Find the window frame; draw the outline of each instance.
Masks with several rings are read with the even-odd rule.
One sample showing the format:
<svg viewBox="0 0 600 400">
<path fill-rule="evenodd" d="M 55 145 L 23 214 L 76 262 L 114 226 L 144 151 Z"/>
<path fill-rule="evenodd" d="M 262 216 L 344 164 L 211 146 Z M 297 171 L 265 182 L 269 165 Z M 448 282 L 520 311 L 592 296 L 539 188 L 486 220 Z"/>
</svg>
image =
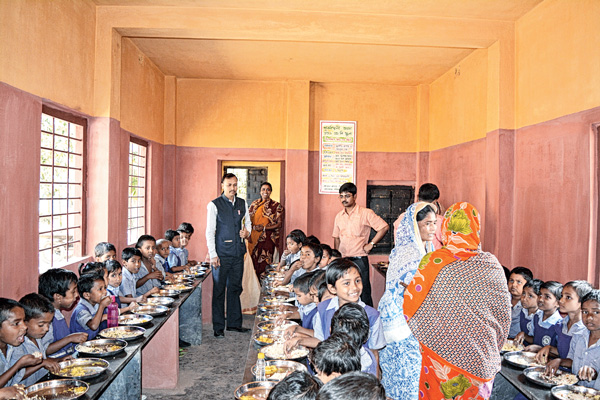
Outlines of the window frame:
<svg viewBox="0 0 600 400">
<path fill-rule="evenodd" d="M 40 130 L 39 128 L 40 139 L 43 131 L 41 126 L 42 114 L 45 114 L 57 119 L 63 120 L 67 122 L 82 126 L 83 130 L 81 139 L 82 145 L 81 158 L 82 156 L 81 175 L 81 208 L 80 212 L 81 224 L 80 254 L 75 254 L 70 259 L 67 252 L 67 259 L 59 264 L 55 264 L 51 256 L 50 265 L 46 270 L 64 267 L 85 258 L 87 241 L 86 233 L 87 227 L 87 168 L 88 122 L 87 118 L 75 115 L 47 105 L 42 103 L 42 111 L 40 115 Z M 38 176 L 38 208 L 37 213 L 38 235 L 38 270 L 41 274 L 41 265 L 39 261 L 41 251 L 40 244 L 40 202 L 42 200 L 40 196 L 41 176 L 41 155 L 42 145 L 40 141 L 38 148 L 39 169 Z M 49 232 L 53 235 L 55 230 L 53 226 Z M 67 221 L 67 226 L 66 230 L 68 237 L 69 226 Z M 66 241 L 67 249 L 70 242 Z M 51 164 L 54 168 L 54 159 Z M 51 183 L 54 184 L 54 176 Z M 53 243 L 50 249 L 54 248 Z M 67 195 L 67 201 L 70 196 Z M 54 216 L 53 212 L 50 216 Z M 53 147 L 52 151 L 56 150 Z M 55 135 L 55 133 L 50 134 Z"/>
<path fill-rule="evenodd" d="M 130 185 L 130 167 L 133 166 L 130 162 L 130 157 L 131 153 L 130 146 L 133 143 L 146 149 L 144 158 L 145 160 L 144 169 L 145 173 L 144 178 L 144 214 L 143 218 L 144 222 L 144 232 L 141 234 L 145 234 L 148 226 L 148 200 L 149 202 L 148 193 L 149 186 L 148 183 L 149 159 L 150 143 L 134 136 L 130 135 L 128 145 L 127 172 L 127 219 L 126 236 L 128 245 L 135 245 L 137 238 L 135 238 L 133 242 L 130 243 L 129 234 L 133 229 L 139 229 L 139 226 L 132 229 L 129 228 L 129 224 L 130 218 L 129 213 L 130 207 L 129 203 L 130 197 L 129 191 Z"/>
</svg>

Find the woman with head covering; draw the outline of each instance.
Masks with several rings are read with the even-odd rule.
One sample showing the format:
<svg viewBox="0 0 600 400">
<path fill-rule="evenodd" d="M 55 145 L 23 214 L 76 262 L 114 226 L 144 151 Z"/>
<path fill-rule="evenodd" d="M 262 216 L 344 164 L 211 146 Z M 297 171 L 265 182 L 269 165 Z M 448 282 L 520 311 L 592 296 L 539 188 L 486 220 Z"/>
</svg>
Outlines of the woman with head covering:
<svg viewBox="0 0 600 400">
<path fill-rule="evenodd" d="M 416 275 L 404 294 L 404 311 L 412 333 L 420 343 L 422 358 L 420 385 L 420 399 L 452 399 L 458 396 L 462 398 L 485 399 L 490 397 L 493 378 L 500 369 L 500 351 L 508 335 L 511 319 L 511 302 L 502 267 L 495 256 L 480 249 L 480 215 L 471 204 L 464 202 L 452 205 L 445 213 L 442 228 L 442 238 L 444 247 L 426 255 L 421 262 Z"/>
<path fill-rule="evenodd" d="M 418 342 L 412 335 L 404 317 L 403 308 L 403 295 L 405 288 L 411 281 L 416 272 L 422 257 L 428 252 L 433 250 L 433 241 L 436 230 L 436 215 L 435 210 L 429 203 L 419 202 L 410 206 L 402 216 L 395 234 L 395 246 L 390 255 L 390 261 L 386 277 L 386 289 L 379 303 L 378 308 L 383 325 L 384 335 L 386 339 L 386 347 L 380 351 L 380 364 L 382 372 L 382 383 L 386 390 L 386 394 L 392 399 L 417 399 L 421 359 Z"/>
</svg>

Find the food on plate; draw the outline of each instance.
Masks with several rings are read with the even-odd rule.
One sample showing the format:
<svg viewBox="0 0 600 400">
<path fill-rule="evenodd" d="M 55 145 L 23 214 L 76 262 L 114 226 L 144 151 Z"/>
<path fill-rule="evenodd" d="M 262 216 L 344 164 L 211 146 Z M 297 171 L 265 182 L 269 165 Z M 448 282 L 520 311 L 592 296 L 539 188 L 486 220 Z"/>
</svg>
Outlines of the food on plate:
<svg viewBox="0 0 600 400">
<path fill-rule="evenodd" d="M 32 354 L 35 358 L 40 359 L 41 359 L 43 355 L 42 354 L 41 352 L 33 352 Z"/>
<path fill-rule="evenodd" d="M 103 337 L 119 339 L 136 337 L 141 335 L 140 331 L 118 330 L 113 330 L 111 331 L 103 332 L 102 335 Z"/>
<path fill-rule="evenodd" d="M 300 347 L 300 348 L 290 350 L 286 356 L 284 349 L 284 343 L 275 343 L 262 349 L 266 357 L 273 359 L 295 359 L 304 357 L 308 354 L 308 350 L 305 348 Z"/>
<path fill-rule="evenodd" d="M 552 375 L 543 373 L 539 375 L 539 378 L 549 383 L 560 385 L 571 385 L 576 384 L 579 380 L 576 375 L 569 373 L 559 373 L 556 375 Z"/>
<path fill-rule="evenodd" d="M 80 352 L 94 354 L 98 354 L 111 352 L 120 350 L 123 346 L 112 344 L 98 344 L 93 346 L 83 345 L 79 345 L 76 349 Z"/>
<path fill-rule="evenodd" d="M 521 344 L 517 344 L 512 340 L 508 340 L 504 345 L 502 348 L 502 351 L 505 352 L 520 351 L 524 349 L 524 346 Z"/>
<path fill-rule="evenodd" d="M 75 378 L 79 377 L 83 377 L 95 374 L 98 372 L 97 370 L 88 366 L 82 366 L 74 365 L 63 368 L 59 371 L 58 375 L 62 376 Z"/>
<path fill-rule="evenodd" d="M 273 343 L 274 341 L 273 339 L 268 336 L 264 335 L 261 335 L 257 337 L 257 341 L 264 343 Z"/>
<path fill-rule="evenodd" d="M 554 396 L 562 400 L 600 400 L 600 394 L 594 391 L 594 393 L 583 392 L 571 391 L 561 391 L 553 394 Z"/>
<path fill-rule="evenodd" d="M 193 287 L 184 284 L 178 283 L 180 284 L 175 284 L 167 285 L 163 286 L 163 289 L 170 290 L 177 290 L 181 291 L 190 289 Z"/>
</svg>

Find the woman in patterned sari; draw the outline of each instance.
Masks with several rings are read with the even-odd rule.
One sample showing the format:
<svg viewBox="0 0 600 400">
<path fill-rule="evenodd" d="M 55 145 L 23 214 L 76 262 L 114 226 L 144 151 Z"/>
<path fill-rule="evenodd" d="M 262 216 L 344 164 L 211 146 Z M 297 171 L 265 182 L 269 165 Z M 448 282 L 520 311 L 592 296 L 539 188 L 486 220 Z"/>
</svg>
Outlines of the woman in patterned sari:
<svg viewBox="0 0 600 400">
<path fill-rule="evenodd" d="M 283 206 L 270 198 L 272 191 L 272 185 L 268 182 L 263 182 L 260 190 L 261 198 L 254 201 L 249 208 L 249 213 L 252 223 L 252 230 L 251 235 L 248 241 L 248 247 L 253 263 L 256 274 L 260 277 L 264 273 L 266 266 L 272 263 L 274 253 L 278 242 L 284 214 Z"/>
<path fill-rule="evenodd" d="M 382 375 L 382 383 L 388 396 L 395 400 L 418 400 L 419 379 L 421 364 L 421 358 L 418 342 L 411 333 L 403 314 L 403 294 L 406 286 L 411 282 L 424 255 L 434 249 L 432 242 L 435 236 L 436 228 L 436 211 L 429 203 L 419 202 L 410 206 L 401 217 L 395 233 L 395 246 L 389 257 L 389 265 L 386 276 L 386 289 L 379 303 L 379 310 L 387 346 L 379 352 Z"/>
<path fill-rule="evenodd" d="M 419 399 L 489 399 L 494 376 L 500 369 L 500 351 L 508 335 L 511 319 L 511 308 L 510 297 L 502 267 L 494 255 L 480 250 L 480 215 L 470 203 L 463 202 L 452 205 L 445 213 L 442 225 L 442 238 L 444 247 L 426 255 L 421 262 L 413 280 L 404 293 L 404 310 L 410 329 L 420 343 L 422 359 Z"/>
</svg>

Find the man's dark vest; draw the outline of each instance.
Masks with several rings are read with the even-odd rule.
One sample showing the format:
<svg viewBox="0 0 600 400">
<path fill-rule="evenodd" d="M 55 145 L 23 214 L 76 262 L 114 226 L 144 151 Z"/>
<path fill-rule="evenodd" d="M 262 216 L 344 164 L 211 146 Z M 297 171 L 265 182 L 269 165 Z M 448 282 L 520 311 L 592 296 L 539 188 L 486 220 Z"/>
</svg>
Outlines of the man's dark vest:
<svg viewBox="0 0 600 400">
<path fill-rule="evenodd" d="M 242 221 L 245 215 L 245 201 L 235 196 L 235 202 L 234 206 L 223 194 L 213 201 L 217 209 L 217 218 L 215 240 L 217 255 L 220 257 L 239 257 L 244 255 L 246 251 L 245 241 L 239 237 L 239 233 L 242 228 Z"/>
</svg>

